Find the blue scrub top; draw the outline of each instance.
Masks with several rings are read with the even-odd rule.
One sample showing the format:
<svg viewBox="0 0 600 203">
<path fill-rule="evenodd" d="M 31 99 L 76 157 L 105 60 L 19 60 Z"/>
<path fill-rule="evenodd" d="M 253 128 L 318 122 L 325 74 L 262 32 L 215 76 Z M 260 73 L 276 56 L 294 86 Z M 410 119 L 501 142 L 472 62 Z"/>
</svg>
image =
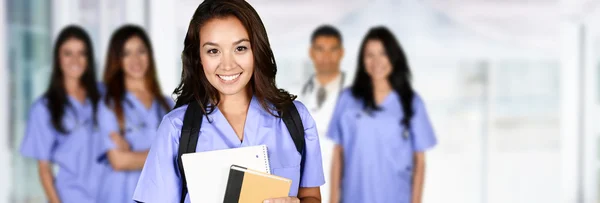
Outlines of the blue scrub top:
<svg viewBox="0 0 600 203">
<path fill-rule="evenodd" d="M 82 103 L 69 96 L 68 99 L 71 105 L 66 107 L 62 122 L 67 133 L 61 133 L 55 130 L 51 122 L 51 117 L 50 112 L 47 106 L 47 101 L 44 97 L 35 101 L 30 110 L 24 137 L 21 147 L 21 154 L 26 157 L 50 162 L 58 166 L 58 172 L 55 178 L 54 184 L 61 202 L 67 203 L 74 202 L 92 202 L 96 199 L 97 187 L 102 177 L 103 166 L 97 163 L 95 157 L 95 152 L 100 140 L 97 137 L 97 129 L 93 121 L 93 110 L 91 102 L 89 99 Z"/>
<path fill-rule="evenodd" d="M 344 163 L 343 170 L 341 197 L 344 203 L 351 202 L 410 203 L 411 197 L 414 153 L 426 151 L 436 145 L 437 141 L 422 99 L 416 93 L 413 102 L 414 115 L 410 122 L 410 134 L 407 139 L 403 136 L 404 126 L 400 124 L 403 116 L 399 95 L 395 92 L 390 93 L 380 105 L 381 110 L 370 113 L 365 113 L 363 102 L 353 96 L 350 89 L 346 89 L 339 97 L 328 131 L 328 136 L 336 143 L 342 146 Z"/>
<path fill-rule="evenodd" d="M 298 192 L 298 187 L 318 187 L 324 184 L 324 178 L 318 133 L 314 122 L 305 106 L 298 101 L 294 102 L 298 110 L 304 126 L 305 133 L 306 147 L 304 175 L 300 181 L 300 164 L 301 158 L 283 121 L 264 110 L 256 98 L 252 98 L 245 123 L 243 140 L 240 141 L 233 129 L 219 109 L 208 115 L 208 119 L 203 119 L 196 150 L 198 152 L 261 145 L 267 145 L 270 165 L 272 174 L 293 180 L 289 196 L 296 196 Z M 134 195 L 134 200 L 147 203 L 180 202 L 181 182 L 177 162 L 178 147 L 183 119 L 187 106 L 183 106 L 174 110 L 165 116 L 158 130 L 159 135 L 151 148 Z M 184 202 L 190 202 L 188 194 Z"/>
<path fill-rule="evenodd" d="M 106 154 L 109 150 L 116 149 L 116 146 L 110 137 L 111 132 L 115 132 L 119 133 L 119 127 L 115 113 L 110 107 L 103 102 L 99 106 L 99 113 L 100 135 L 102 141 L 101 148 L 97 154 L 96 159 L 105 166 L 106 174 L 103 180 L 100 188 L 99 197 L 97 202 L 102 203 L 109 202 L 113 203 L 132 202 L 133 193 L 135 189 L 141 170 L 135 171 L 114 171 L 107 159 Z M 163 116 L 168 112 L 155 100 L 148 110 L 139 99 L 131 93 L 127 92 L 124 100 L 122 103 L 125 121 L 125 130 L 124 135 L 130 146 L 132 151 L 145 151 L 149 149 L 157 134 L 156 130 Z M 167 97 L 171 109 L 173 105 L 173 101 Z"/>
</svg>

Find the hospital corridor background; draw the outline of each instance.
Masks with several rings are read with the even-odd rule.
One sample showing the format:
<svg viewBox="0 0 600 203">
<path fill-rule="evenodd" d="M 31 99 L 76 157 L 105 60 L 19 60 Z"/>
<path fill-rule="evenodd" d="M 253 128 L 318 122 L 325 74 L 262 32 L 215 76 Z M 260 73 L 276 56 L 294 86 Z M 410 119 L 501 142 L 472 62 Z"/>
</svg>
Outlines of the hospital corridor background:
<svg viewBox="0 0 600 203">
<path fill-rule="evenodd" d="M 413 86 L 425 103 L 439 143 L 428 153 L 423 203 L 600 203 L 600 1 L 594 0 L 247 0 L 257 11 L 265 25 L 278 67 L 277 85 L 295 94 L 314 73 L 309 51 L 311 34 L 319 25 L 330 24 L 341 31 L 345 53 L 340 67 L 348 80 L 353 81 L 361 41 L 371 27 L 381 25 L 389 27 L 404 48 L 413 74 Z M 164 95 L 170 95 L 180 82 L 183 42 L 191 17 L 201 0 L 0 0 L 0 203 L 40 203 L 46 201 L 39 179 L 36 161 L 22 156 L 19 152 L 30 106 L 46 90 L 51 72 L 53 44 L 60 30 L 71 23 L 83 27 L 91 36 L 95 54 L 98 80 L 103 72 L 110 37 L 115 29 L 125 24 L 135 24 L 145 29 L 153 45 L 158 78 Z"/>
</svg>

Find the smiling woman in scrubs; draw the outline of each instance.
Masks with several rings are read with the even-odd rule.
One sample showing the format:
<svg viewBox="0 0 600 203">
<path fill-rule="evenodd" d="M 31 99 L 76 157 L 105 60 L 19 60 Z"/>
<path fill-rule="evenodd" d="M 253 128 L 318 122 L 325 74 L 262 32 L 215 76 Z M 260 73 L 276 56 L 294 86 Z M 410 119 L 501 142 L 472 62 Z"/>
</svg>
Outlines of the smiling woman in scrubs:
<svg viewBox="0 0 600 203">
<path fill-rule="evenodd" d="M 425 151 L 433 147 L 437 142 L 422 99 L 412 89 L 410 81 L 410 70 L 405 56 L 399 44 L 391 32 L 386 27 L 377 27 L 371 29 L 363 41 L 360 49 L 356 77 L 352 86 L 341 94 L 330 125 L 328 134 L 337 144 L 334 150 L 334 159 L 332 167 L 332 188 L 340 189 L 332 194 L 332 202 L 369 202 L 420 203 L 423 185 L 425 161 Z"/>
<path fill-rule="evenodd" d="M 274 175 L 281 176 L 292 180 L 292 186 L 288 197 L 269 200 L 269 202 L 320 202 L 320 187 L 324 182 L 319 141 L 314 121 L 305 106 L 299 102 L 294 102 L 295 97 L 275 85 L 275 77 L 277 68 L 264 26 L 255 10 L 245 0 L 205 0 L 197 9 L 190 23 L 184 43 L 182 83 L 175 91 L 178 95 L 176 109 L 165 116 L 158 130 L 158 136 L 151 149 L 134 196 L 134 200 L 147 203 L 180 202 L 182 187 L 177 162 L 178 147 L 184 115 L 189 103 L 198 102 L 206 114 L 201 126 L 196 151 L 207 151 L 267 144 L 271 169 Z M 305 141 L 304 174 L 300 175 L 301 157 L 296 148 L 283 120 L 277 116 L 277 111 L 294 104 L 298 111 L 304 127 Z M 189 195 L 185 195 L 185 202 L 189 202 Z"/>
<path fill-rule="evenodd" d="M 43 96 L 34 103 L 30 110 L 24 138 L 21 148 L 22 155 L 38 160 L 39 175 L 46 195 L 50 203 L 67 202 L 92 202 L 96 196 L 96 187 L 100 178 L 101 166 L 94 161 L 94 146 L 97 145 L 97 140 L 93 139 L 95 135 L 97 105 L 100 96 L 96 84 L 93 48 L 89 36 L 81 27 L 69 26 L 62 30 L 57 39 L 54 49 L 53 69 L 51 75 L 49 87 Z M 54 177 L 51 164 L 58 166 L 58 175 Z"/>
<path fill-rule="evenodd" d="M 156 135 L 156 130 L 161 119 L 172 108 L 172 100 L 163 97 L 157 80 L 152 48 L 145 32 L 140 27 L 128 25 L 120 28 L 114 33 L 110 41 L 104 77 L 106 85 L 106 95 L 100 107 L 99 119 L 103 143 L 102 148 L 99 152 L 99 161 L 105 163 L 109 168 L 101 186 L 98 202 L 109 202 L 113 203 L 130 202 L 149 149 Z"/>
</svg>

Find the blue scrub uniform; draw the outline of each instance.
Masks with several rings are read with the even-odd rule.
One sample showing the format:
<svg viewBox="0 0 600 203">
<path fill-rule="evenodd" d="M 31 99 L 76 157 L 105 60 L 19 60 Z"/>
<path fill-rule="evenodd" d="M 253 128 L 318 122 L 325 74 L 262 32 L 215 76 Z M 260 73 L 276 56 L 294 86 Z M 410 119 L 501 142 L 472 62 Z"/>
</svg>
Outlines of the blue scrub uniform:
<svg viewBox="0 0 600 203">
<path fill-rule="evenodd" d="M 240 141 L 233 129 L 219 109 L 208 115 L 209 119 L 203 119 L 196 150 L 198 152 L 261 145 L 267 145 L 271 170 L 274 175 L 285 177 L 292 180 L 292 184 L 289 196 L 296 196 L 298 192 L 298 187 L 318 187 L 324 184 L 324 179 L 318 134 L 314 121 L 305 106 L 299 102 L 294 102 L 298 110 L 304 126 L 305 133 L 306 147 L 304 174 L 300 182 L 300 166 L 301 156 L 297 151 L 293 141 L 283 121 L 264 110 L 256 98 L 252 98 L 245 123 L 243 140 Z M 181 184 L 177 163 L 178 145 L 184 116 L 187 106 L 183 106 L 174 110 L 165 116 L 158 130 L 159 135 L 152 146 L 143 170 L 134 196 L 134 200 L 147 203 L 180 202 Z M 185 201 L 190 202 L 188 194 Z"/>
<path fill-rule="evenodd" d="M 413 161 L 414 153 L 426 151 L 436 145 L 437 141 L 423 102 L 416 93 L 413 101 L 414 116 L 410 122 L 410 134 L 407 138 L 403 136 L 404 126 L 400 124 L 403 116 L 399 95 L 395 92 L 390 93 L 380 106 L 382 110 L 369 113 L 365 113 L 363 102 L 353 96 L 350 89 L 346 89 L 340 96 L 329 127 L 328 136 L 336 143 L 343 147 L 343 156 L 344 160 L 341 195 L 342 202 L 349 203 L 377 202 L 382 203 L 410 203 L 412 187 Z"/>
<path fill-rule="evenodd" d="M 93 119 L 93 107 L 89 99 L 82 103 L 69 96 L 68 100 L 71 104 L 65 108 L 63 119 L 63 126 L 68 133 L 60 133 L 53 126 L 51 122 L 51 115 L 45 98 L 38 99 L 32 106 L 30 110 L 24 137 L 21 148 L 21 154 L 26 157 L 50 162 L 59 167 L 56 175 L 54 184 L 60 200 L 65 203 L 86 202 L 94 202 L 96 195 L 99 182 L 102 178 L 102 173 L 103 167 L 95 161 L 95 152 L 100 140 L 97 137 L 97 128 L 94 124 Z"/>
<path fill-rule="evenodd" d="M 104 203 L 108 202 L 115 203 L 133 202 L 132 198 L 141 170 L 135 171 L 115 171 L 109 163 L 106 155 L 109 150 L 116 149 L 116 144 L 110 139 L 110 133 L 115 132 L 119 133 L 119 127 L 115 113 L 104 102 L 99 109 L 100 136 L 102 140 L 102 146 L 96 157 L 99 162 L 104 164 L 106 170 L 106 174 L 100 188 L 98 203 Z M 124 135 L 130 146 L 132 151 L 145 151 L 149 149 L 157 134 L 156 130 L 163 116 L 168 112 L 155 99 L 149 109 L 145 107 L 141 101 L 131 93 L 127 92 L 124 100 L 122 103 L 125 121 L 125 130 Z M 167 99 L 171 109 L 173 105 L 171 99 Z"/>
</svg>

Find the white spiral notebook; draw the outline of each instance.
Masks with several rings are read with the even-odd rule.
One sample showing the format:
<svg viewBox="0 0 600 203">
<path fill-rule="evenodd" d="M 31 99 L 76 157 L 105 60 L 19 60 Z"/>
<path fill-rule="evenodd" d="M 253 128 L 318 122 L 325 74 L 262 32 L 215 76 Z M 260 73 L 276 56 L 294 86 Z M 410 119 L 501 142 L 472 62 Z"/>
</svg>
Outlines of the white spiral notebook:
<svg viewBox="0 0 600 203">
<path fill-rule="evenodd" d="M 258 171 L 270 174 L 270 168 L 266 145 L 253 146 L 204 152 L 191 153 L 182 155 L 182 160 L 187 182 L 188 192 L 192 203 L 219 203 L 223 202 L 228 180 L 230 168 L 233 165 L 241 166 Z"/>
</svg>

